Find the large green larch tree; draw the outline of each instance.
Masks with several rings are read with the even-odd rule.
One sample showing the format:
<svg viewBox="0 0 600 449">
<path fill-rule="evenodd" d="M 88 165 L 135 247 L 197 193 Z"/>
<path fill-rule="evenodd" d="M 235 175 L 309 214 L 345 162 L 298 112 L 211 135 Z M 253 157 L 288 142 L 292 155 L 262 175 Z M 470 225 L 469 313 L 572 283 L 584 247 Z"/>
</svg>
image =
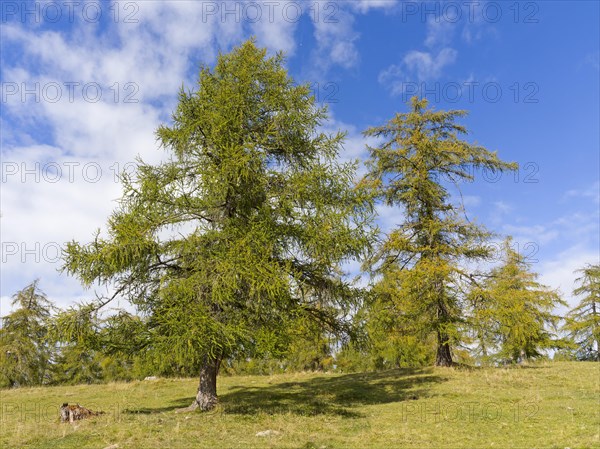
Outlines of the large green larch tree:
<svg viewBox="0 0 600 449">
<path fill-rule="evenodd" d="M 181 91 L 172 124 L 159 127 L 157 137 L 170 159 L 154 166 L 138 160 L 136 171 L 123 179 L 124 192 L 118 208 L 109 219 L 107 238 L 98 235 L 90 244 L 68 243 L 65 252 L 65 269 L 89 287 L 96 283 L 113 287 L 115 293 L 99 300 L 98 307 L 119 296 L 127 299 L 136 307 L 144 325 L 130 338 L 148 348 L 195 365 L 200 378 L 197 394 L 189 409 L 211 410 L 217 402 L 216 381 L 221 362 L 232 354 L 255 349 L 257 345 L 273 345 L 291 323 L 304 316 L 339 331 L 345 313 L 356 296 L 356 290 L 342 277 L 341 263 L 360 257 L 370 238 L 368 230 L 372 212 L 367 196 L 354 186 L 356 164 L 338 163 L 338 155 L 343 149 L 344 133 L 330 135 L 319 131 L 327 119 L 327 110 L 316 105 L 308 84 L 298 85 L 288 76 L 281 53 L 270 57 L 251 40 L 219 57 L 214 68 L 202 67 L 195 92 Z"/>
</svg>

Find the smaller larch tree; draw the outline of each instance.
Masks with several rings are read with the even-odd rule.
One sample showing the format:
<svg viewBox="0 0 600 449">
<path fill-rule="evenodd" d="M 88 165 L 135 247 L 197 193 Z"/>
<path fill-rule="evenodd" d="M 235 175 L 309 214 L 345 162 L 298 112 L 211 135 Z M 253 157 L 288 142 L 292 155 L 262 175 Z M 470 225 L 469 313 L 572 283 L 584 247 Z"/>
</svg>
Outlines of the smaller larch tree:
<svg viewBox="0 0 600 449">
<path fill-rule="evenodd" d="M 59 311 L 53 319 L 49 321 L 47 337 L 54 346 L 54 362 L 52 366 L 53 382 L 57 384 L 89 384 L 103 381 L 103 374 L 100 364 L 101 354 L 98 350 L 101 332 L 102 321 L 96 312 L 89 313 L 89 308 L 83 308 L 82 313 L 77 314 L 77 320 L 72 321 L 67 319 L 75 309 L 72 307 Z M 66 338 L 67 334 L 73 338 Z"/>
<path fill-rule="evenodd" d="M 568 332 L 570 337 L 576 345 L 576 355 L 578 359 L 585 360 L 600 360 L 600 264 L 594 265 L 588 264 L 586 267 L 576 271 L 582 275 L 575 280 L 578 285 L 574 290 L 572 294 L 582 297 L 578 305 L 567 314 L 564 329 Z"/>
<path fill-rule="evenodd" d="M 48 323 L 54 310 L 53 304 L 38 287 L 38 280 L 36 280 L 12 296 L 12 305 L 17 307 L 12 312 L 2 318 L 2 327 L 0 331 L 0 387 L 12 387 L 38 385 L 45 383 L 49 380 L 52 349 L 47 337 Z"/>
<path fill-rule="evenodd" d="M 555 307 L 566 304 L 561 298 L 558 292 L 537 282 L 538 274 L 531 271 L 531 265 L 526 258 L 512 247 L 512 238 L 508 237 L 503 244 L 504 259 L 500 265 L 492 270 L 484 283 L 470 292 L 473 303 L 472 326 L 480 355 L 483 359 L 515 363 L 542 356 L 545 349 L 565 347 L 566 342 L 558 337 L 557 328 L 561 317 L 554 313 Z"/>
</svg>

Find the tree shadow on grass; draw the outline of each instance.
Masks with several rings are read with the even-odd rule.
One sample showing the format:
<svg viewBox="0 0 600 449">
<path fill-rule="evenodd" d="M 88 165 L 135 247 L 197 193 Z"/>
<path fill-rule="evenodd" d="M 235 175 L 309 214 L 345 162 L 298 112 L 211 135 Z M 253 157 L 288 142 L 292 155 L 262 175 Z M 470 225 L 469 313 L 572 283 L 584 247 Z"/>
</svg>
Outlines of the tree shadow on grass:
<svg viewBox="0 0 600 449">
<path fill-rule="evenodd" d="M 270 414 L 284 414 L 291 413 L 304 416 L 327 415 L 355 418 L 364 416 L 358 410 L 361 406 L 414 400 L 431 396 L 431 387 L 435 383 L 447 380 L 439 375 L 434 375 L 431 368 L 424 369 L 401 369 L 382 372 L 338 375 L 324 375 L 294 382 L 279 383 L 269 386 L 249 387 L 245 386 L 235 387 L 229 392 L 220 397 L 223 413 L 232 414 L 252 415 L 260 412 Z"/>
<path fill-rule="evenodd" d="M 187 397 L 169 401 L 169 405 L 162 407 L 155 407 L 151 408 L 143 407 L 139 407 L 128 408 L 124 410 L 124 414 L 153 414 L 169 412 L 188 406 L 189 406 L 193 398 Z"/>
</svg>

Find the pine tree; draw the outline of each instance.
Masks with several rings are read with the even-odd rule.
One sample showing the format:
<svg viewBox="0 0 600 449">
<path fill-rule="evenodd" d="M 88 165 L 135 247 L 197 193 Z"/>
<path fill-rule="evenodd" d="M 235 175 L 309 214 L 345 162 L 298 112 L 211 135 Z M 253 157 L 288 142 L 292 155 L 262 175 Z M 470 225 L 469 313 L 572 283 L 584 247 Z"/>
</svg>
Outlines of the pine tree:
<svg viewBox="0 0 600 449">
<path fill-rule="evenodd" d="M 304 316 L 323 323 L 333 330 L 341 329 L 341 319 L 358 293 L 341 277 L 340 263 L 360 257 L 369 239 L 368 228 L 372 211 L 366 195 L 353 187 L 356 165 L 336 162 L 345 134 L 326 135 L 318 130 L 328 117 L 325 109 L 317 107 L 308 85 L 296 85 L 286 72 L 282 53 L 269 57 L 250 40 L 228 54 L 220 55 L 214 69 L 202 67 L 196 92 L 181 91 L 172 126 L 160 126 L 156 136 L 171 158 L 155 166 L 138 161 L 136 172 L 123 178 L 124 192 L 119 207 L 108 220 L 108 238 L 97 237 L 85 246 L 74 241 L 66 246 L 65 269 L 90 287 L 94 282 L 114 286 L 115 294 L 102 300 L 98 307 L 119 296 L 127 298 L 144 317 L 145 328 L 136 332 L 138 339 L 154 350 L 170 356 L 200 373 L 198 394 L 189 409 L 211 410 L 217 402 L 216 381 L 221 362 L 232 354 L 248 351 L 283 332 L 289 317 Z"/>
<path fill-rule="evenodd" d="M 501 361 L 517 362 L 542 356 L 544 349 L 565 347 L 565 342 L 556 336 L 556 332 L 560 317 L 553 313 L 555 307 L 565 304 L 557 292 L 537 282 L 538 275 L 531 271 L 531 264 L 512 247 L 512 238 L 507 238 L 503 244 L 504 260 L 500 266 L 492 270 L 488 278 L 482 286 L 474 291 L 472 296 L 476 299 L 473 316 L 476 338 L 484 358 Z"/>
<path fill-rule="evenodd" d="M 384 139 L 379 147 L 369 147 L 368 174 L 364 182 L 384 204 L 400 208 L 405 214 L 405 220 L 383 239 L 378 251 L 366 264 L 377 275 L 383 275 L 391 303 L 402 303 L 401 312 L 415 319 L 425 333 L 434 333 L 437 339 L 436 365 L 448 366 L 453 363 L 451 349 L 461 338 L 459 326 L 464 317 L 464 305 L 460 284 L 472 276 L 461 267 L 462 262 L 480 260 L 490 256 L 490 250 L 486 243 L 490 233 L 463 217 L 462 208 L 452 202 L 446 185 L 473 180 L 474 168 L 498 171 L 516 169 L 516 164 L 502 162 L 494 152 L 459 139 L 468 130 L 455 123 L 456 119 L 466 115 L 466 111 L 436 111 L 427 108 L 427 100 L 413 97 L 410 103 L 411 110 L 407 113 L 399 113 L 385 125 L 368 129 L 364 135 Z"/>
<path fill-rule="evenodd" d="M 582 275 L 576 279 L 576 283 L 580 286 L 574 289 L 573 294 L 577 296 L 583 296 L 578 305 L 569 312 L 566 318 L 565 328 L 574 342 L 577 346 L 576 354 L 579 359 L 588 360 L 600 360 L 600 265 L 593 265 L 589 264 L 584 268 L 576 271 Z"/>
<path fill-rule="evenodd" d="M 17 309 L 2 318 L 2 327 L 0 331 L 0 385 L 9 387 L 38 385 L 49 382 L 50 365 L 52 354 L 52 348 L 47 337 L 48 322 L 54 309 L 53 305 L 38 287 L 38 280 L 36 280 L 12 296 L 12 304 Z"/>
</svg>

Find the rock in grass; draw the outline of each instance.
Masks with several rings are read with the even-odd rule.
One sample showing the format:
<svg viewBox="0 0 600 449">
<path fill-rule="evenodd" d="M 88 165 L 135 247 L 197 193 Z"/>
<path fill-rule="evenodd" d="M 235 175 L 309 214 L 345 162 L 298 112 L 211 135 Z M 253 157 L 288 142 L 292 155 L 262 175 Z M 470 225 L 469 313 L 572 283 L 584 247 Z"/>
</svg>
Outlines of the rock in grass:
<svg viewBox="0 0 600 449">
<path fill-rule="evenodd" d="M 279 435 L 281 432 L 274 430 L 270 430 L 271 429 L 268 430 L 257 432 L 255 436 L 257 437 L 261 437 L 274 436 Z"/>
</svg>

